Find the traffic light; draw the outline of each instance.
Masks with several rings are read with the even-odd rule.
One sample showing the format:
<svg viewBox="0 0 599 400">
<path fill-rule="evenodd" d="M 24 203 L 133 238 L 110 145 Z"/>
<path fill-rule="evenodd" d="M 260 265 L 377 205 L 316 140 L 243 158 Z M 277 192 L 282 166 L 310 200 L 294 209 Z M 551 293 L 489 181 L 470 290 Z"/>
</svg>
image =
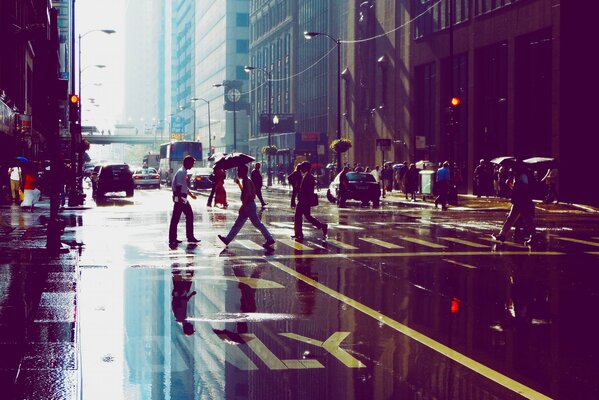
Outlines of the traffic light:
<svg viewBox="0 0 599 400">
<path fill-rule="evenodd" d="M 454 96 L 450 99 L 449 112 L 449 119 L 448 124 L 450 129 L 455 130 L 459 124 L 461 119 L 460 116 L 461 104 L 461 100 L 458 96 Z"/>
<path fill-rule="evenodd" d="M 78 95 L 74 94 L 70 94 L 69 97 L 69 121 L 72 123 L 79 124 L 80 122 L 80 99 Z"/>
</svg>

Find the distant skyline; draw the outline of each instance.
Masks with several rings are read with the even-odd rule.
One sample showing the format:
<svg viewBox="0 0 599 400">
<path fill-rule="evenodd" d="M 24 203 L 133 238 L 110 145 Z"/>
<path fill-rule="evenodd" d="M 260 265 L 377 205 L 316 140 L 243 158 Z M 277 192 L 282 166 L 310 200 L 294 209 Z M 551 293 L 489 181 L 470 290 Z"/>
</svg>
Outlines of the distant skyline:
<svg viewBox="0 0 599 400">
<path fill-rule="evenodd" d="M 78 45 L 78 37 L 92 30 L 101 29 L 112 29 L 117 32 L 113 34 L 107 34 L 100 32 L 93 32 L 84 36 L 81 41 L 81 62 L 83 70 L 81 78 L 82 109 L 83 125 L 96 125 L 101 130 L 113 129 L 114 124 L 124 119 L 123 113 L 124 79 L 124 2 L 120 0 L 77 0 L 75 4 L 76 10 L 76 50 Z M 93 65 L 106 65 L 106 68 L 94 68 Z M 93 104 L 88 98 L 95 99 Z M 93 85 L 100 82 L 101 86 Z"/>
</svg>

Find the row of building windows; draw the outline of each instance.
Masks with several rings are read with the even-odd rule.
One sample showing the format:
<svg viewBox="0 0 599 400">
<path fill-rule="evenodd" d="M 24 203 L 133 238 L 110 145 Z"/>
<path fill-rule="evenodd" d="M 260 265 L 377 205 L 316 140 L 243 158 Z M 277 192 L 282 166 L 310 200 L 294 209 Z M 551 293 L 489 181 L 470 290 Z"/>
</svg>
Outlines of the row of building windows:
<svg viewBox="0 0 599 400">
<path fill-rule="evenodd" d="M 452 24 L 459 24 L 470 19 L 471 15 L 470 1 L 466 0 L 453 0 L 436 2 L 438 0 L 413 0 L 413 16 L 418 18 L 415 20 L 414 37 L 419 38 L 425 35 L 440 31 L 449 27 L 450 13 L 453 11 Z M 522 0 L 475 0 L 473 4 L 475 16 L 480 16 L 513 4 Z M 449 9 L 452 4 L 454 9 Z"/>
<path fill-rule="evenodd" d="M 276 2 L 271 1 L 271 6 L 265 7 L 263 12 L 255 18 L 250 28 L 250 38 L 254 41 L 267 33 L 274 28 L 278 26 L 289 17 L 289 5 L 288 0 L 280 0 Z"/>
</svg>

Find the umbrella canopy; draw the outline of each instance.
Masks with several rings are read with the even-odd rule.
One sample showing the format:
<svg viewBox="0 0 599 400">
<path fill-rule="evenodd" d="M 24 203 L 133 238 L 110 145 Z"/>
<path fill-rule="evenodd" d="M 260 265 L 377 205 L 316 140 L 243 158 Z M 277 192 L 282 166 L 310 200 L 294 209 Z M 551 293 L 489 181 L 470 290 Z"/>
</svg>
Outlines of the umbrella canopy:
<svg viewBox="0 0 599 400">
<path fill-rule="evenodd" d="M 547 157 L 533 157 L 532 158 L 524 159 L 526 160 L 522 161 L 530 167 L 539 168 L 552 168 L 557 167 L 558 163 L 556 159 Z"/>
<path fill-rule="evenodd" d="M 225 170 L 231 169 L 255 161 L 255 158 L 243 153 L 232 153 L 223 156 L 223 157 L 218 159 L 214 164 L 213 168 L 219 168 Z"/>
<path fill-rule="evenodd" d="M 222 153 L 218 152 L 213 154 L 209 157 L 208 156 L 208 161 L 217 161 L 227 155 L 227 153 Z"/>
<path fill-rule="evenodd" d="M 491 162 L 491 163 L 500 165 L 504 165 L 508 164 L 513 163 L 516 161 L 515 157 L 509 156 L 504 156 L 500 157 L 497 157 L 489 161 Z"/>
</svg>

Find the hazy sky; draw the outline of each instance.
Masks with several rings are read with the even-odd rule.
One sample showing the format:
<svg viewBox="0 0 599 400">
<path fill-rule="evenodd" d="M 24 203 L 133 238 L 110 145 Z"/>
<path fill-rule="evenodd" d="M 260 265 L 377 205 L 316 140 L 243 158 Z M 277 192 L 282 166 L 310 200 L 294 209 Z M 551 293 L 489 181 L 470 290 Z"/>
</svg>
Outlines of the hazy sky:
<svg viewBox="0 0 599 400">
<path fill-rule="evenodd" d="M 81 59 L 82 73 L 81 77 L 82 115 L 84 125 L 95 125 L 100 129 L 110 129 L 121 117 L 123 105 L 124 65 L 124 0 L 76 0 L 76 21 L 75 25 L 77 36 L 84 35 L 81 40 Z M 113 29 L 117 33 L 109 34 L 98 32 L 85 33 L 97 29 Z M 95 99 L 96 106 L 89 101 L 90 97 Z M 106 65 L 106 68 L 92 67 L 95 65 Z M 101 83 L 103 86 L 96 86 L 95 83 Z"/>
</svg>

